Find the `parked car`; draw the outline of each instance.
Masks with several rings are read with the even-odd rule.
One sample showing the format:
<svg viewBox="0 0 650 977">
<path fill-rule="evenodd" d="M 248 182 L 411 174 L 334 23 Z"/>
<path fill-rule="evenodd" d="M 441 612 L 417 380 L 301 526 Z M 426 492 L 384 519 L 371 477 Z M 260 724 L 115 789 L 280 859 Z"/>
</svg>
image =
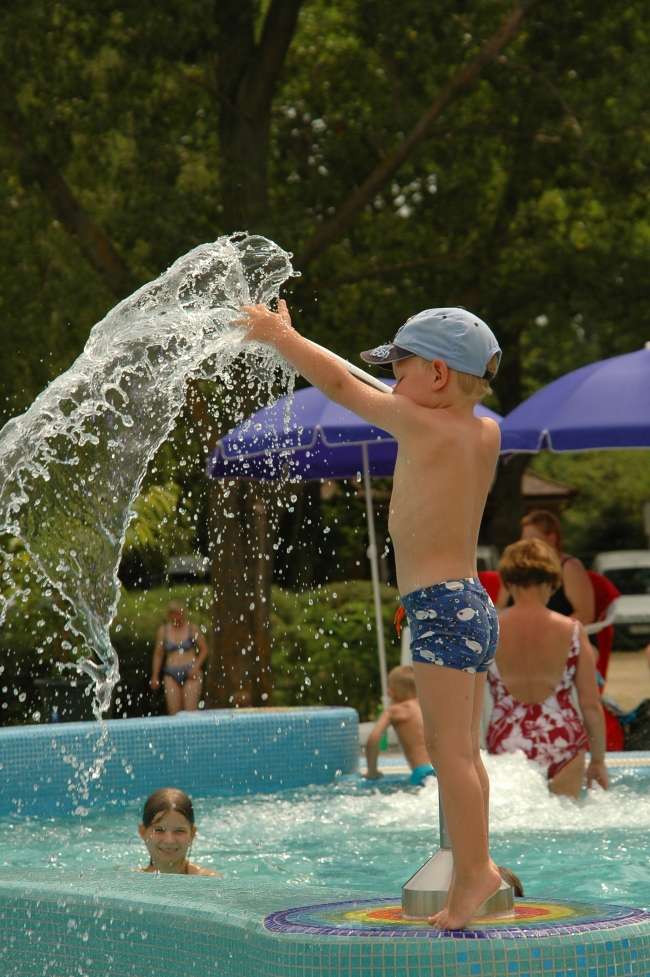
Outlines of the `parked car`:
<svg viewBox="0 0 650 977">
<path fill-rule="evenodd" d="M 606 551 L 597 555 L 594 561 L 594 570 L 608 578 L 618 589 L 621 593 L 614 620 L 614 650 L 637 650 L 650 643 L 650 550 Z"/>
</svg>

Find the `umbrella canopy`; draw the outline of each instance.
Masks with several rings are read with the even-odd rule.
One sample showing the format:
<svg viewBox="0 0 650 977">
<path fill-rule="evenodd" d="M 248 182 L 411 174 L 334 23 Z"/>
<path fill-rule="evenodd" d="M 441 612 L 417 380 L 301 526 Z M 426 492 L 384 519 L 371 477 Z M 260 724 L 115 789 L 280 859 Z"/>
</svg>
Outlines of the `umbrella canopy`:
<svg viewBox="0 0 650 977">
<path fill-rule="evenodd" d="M 397 442 L 391 435 L 330 400 L 315 387 L 299 390 L 293 397 L 283 397 L 272 407 L 264 408 L 245 421 L 219 442 L 208 462 L 207 471 L 214 478 L 237 478 L 278 480 L 288 465 L 290 476 L 303 480 L 338 479 L 364 476 L 369 541 L 368 556 L 370 561 L 383 703 L 388 707 L 387 669 L 382 617 L 378 559 L 370 478 L 393 475 L 397 452 Z M 490 416 L 500 422 L 500 416 L 478 404 L 474 412 L 479 416 Z M 396 380 L 386 380 L 387 386 L 392 386 Z"/>
<path fill-rule="evenodd" d="M 216 478 L 224 477 L 275 480 L 280 478 L 286 464 L 292 476 L 301 480 L 338 479 L 355 477 L 364 471 L 363 445 L 367 446 L 369 473 L 371 477 L 392 476 L 397 453 L 397 443 L 393 436 L 363 420 L 352 412 L 330 400 L 316 388 L 310 387 L 299 391 L 291 398 L 283 397 L 273 406 L 259 411 L 236 428 L 219 442 L 208 463 L 208 474 Z M 500 415 L 479 404 L 475 409 L 476 416 L 488 416 L 500 422 Z M 386 380 L 387 385 L 392 386 L 395 380 Z"/>
<path fill-rule="evenodd" d="M 535 453 L 545 448 L 556 452 L 620 448 L 650 448 L 650 347 L 641 350 L 598 362 L 568 373 L 537 392 L 508 414 L 501 423 L 502 453 L 528 452 Z"/>
</svg>

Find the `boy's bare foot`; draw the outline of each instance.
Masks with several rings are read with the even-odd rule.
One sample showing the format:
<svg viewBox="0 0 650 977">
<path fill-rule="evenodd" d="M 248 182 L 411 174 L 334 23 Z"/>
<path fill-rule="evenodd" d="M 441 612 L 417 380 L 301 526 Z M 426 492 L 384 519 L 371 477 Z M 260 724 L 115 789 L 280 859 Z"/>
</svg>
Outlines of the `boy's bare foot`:
<svg viewBox="0 0 650 977">
<path fill-rule="evenodd" d="M 472 880 L 471 884 L 467 885 L 457 878 L 447 905 L 442 911 L 430 918 L 429 922 L 441 929 L 450 930 L 459 930 L 466 927 L 482 903 L 488 899 L 498 891 L 501 885 L 501 876 L 495 864 L 492 861 L 485 872 Z"/>
<path fill-rule="evenodd" d="M 444 908 L 432 916 L 428 918 L 428 924 L 437 925 L 437 921 L 440 916 L 449 910 L 456 877 L 455 865 L 452 869 L 452 875 Z"/>
</svg>

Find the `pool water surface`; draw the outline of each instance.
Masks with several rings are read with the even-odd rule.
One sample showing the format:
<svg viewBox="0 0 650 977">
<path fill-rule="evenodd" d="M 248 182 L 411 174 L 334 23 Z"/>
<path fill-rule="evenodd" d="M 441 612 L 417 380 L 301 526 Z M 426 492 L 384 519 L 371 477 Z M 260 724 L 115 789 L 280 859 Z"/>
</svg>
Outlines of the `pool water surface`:
<svg viewBox="0 0 650 977">
<path fill-rule="evenodd" d="M 399 894 L 401 886 L 438 846 L 437 785 L 433 777 L 421 788 L 361 781 L 359 777 L 342 777 L 334 786 L 302 789 L 270 795 L 202 800 L 195 803 L 199 831 L 191 858 L 220 872 L 226 881 L 238 882 L 238 901 L 245 909 L 246 891 L 273 886 L 301 903 L 301 889 L 313 902 L 315 886 L 344 897 Z M 486 758 L 491 780 L 491 849 L 495 860 L 519 873 L 528 896 L 599 900 L 642 908 L 650 907 L 650 779 L 616 775 L 608 794 L 597 788 L 578 802 L 549 795 L 542 775 L 521 755 Z M 126 807 L 74 818 L 31 820 L 4 817 L 0 822 L 0 866 L 10 871 L 36 869 L 69 878 L 95 872 L 124 875 L 147 863 L 145 849 L 136 831 L 142 805 L 132 804 Z"/>
</svg>

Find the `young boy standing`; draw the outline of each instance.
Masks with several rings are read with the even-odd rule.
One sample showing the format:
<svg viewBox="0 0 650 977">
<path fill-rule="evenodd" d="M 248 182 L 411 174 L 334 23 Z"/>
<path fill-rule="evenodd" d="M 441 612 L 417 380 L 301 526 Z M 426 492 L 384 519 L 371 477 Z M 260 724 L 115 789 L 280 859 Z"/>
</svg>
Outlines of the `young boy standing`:
<svg viewBox="0 0 650 977">
<path fill-rule="evenodd" d="M 246 328 L 246 339 L 271 343 L 305 378 L 329 397 L 397 438 L 398 448 L 388 526 L 394 545 L 398 585 L 411 629 L 414 674 L 423 715 L 426 749 L 438 776 L 440 795 L 453 849 L 455 877 L 445 909 L 431 920 L 448 931 L 465 927 L 482 903 L 498 890 L 502 879 L 488 852 L 488 778 L 479 755 L 479 725 L 487 670 L 496 650 L 498 631 L 496 612 L 476 576 L 476 547 L 480 522 L 498 457 L 501 433 L 493 420 L 475 417 L 473 408 L 487 393 L 501 356 L 497 340 L 483 321 L 461 308 L 425 309 L 400 328 L 394 342 L 361 354 L 368 363 L 392 364 L 397 381 L 391 394 L 384 394 L 354 378 L 335 358 L 303 338 L 293 329 L 285 301 L 280 301 L 277 314 L 260 305 L 243 307 L 246 318 L 232 324 Z"/>
</svg>

